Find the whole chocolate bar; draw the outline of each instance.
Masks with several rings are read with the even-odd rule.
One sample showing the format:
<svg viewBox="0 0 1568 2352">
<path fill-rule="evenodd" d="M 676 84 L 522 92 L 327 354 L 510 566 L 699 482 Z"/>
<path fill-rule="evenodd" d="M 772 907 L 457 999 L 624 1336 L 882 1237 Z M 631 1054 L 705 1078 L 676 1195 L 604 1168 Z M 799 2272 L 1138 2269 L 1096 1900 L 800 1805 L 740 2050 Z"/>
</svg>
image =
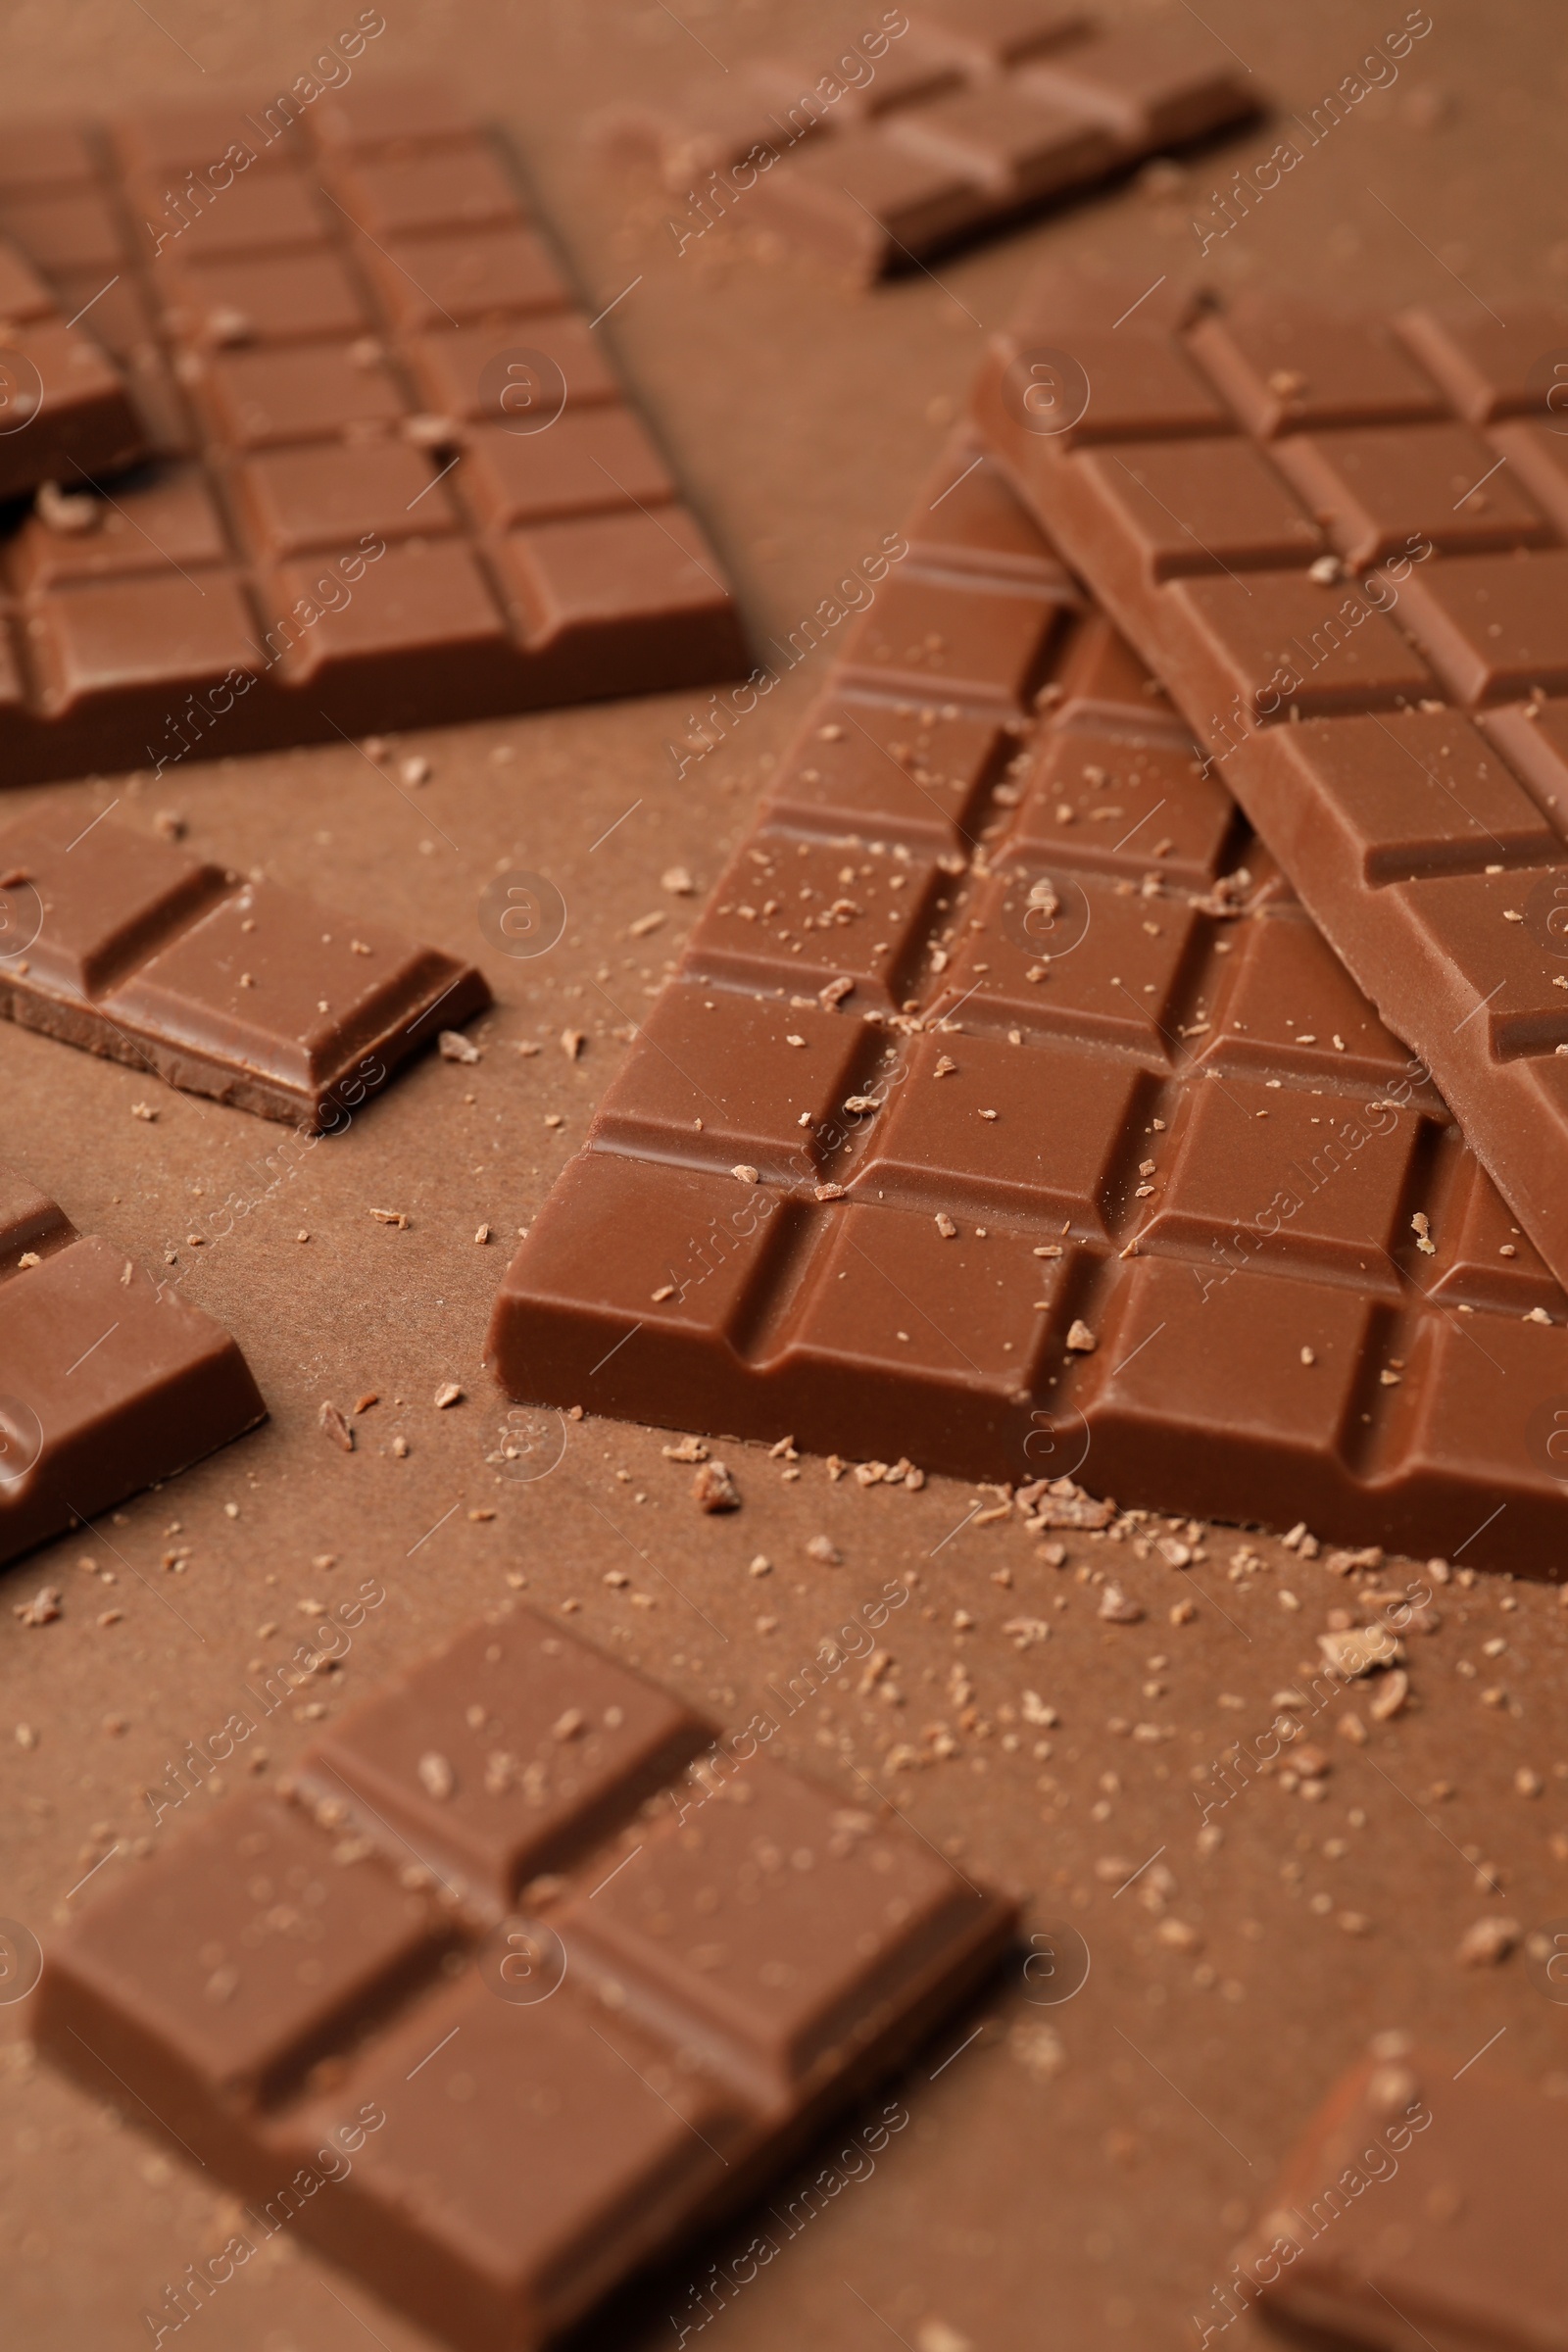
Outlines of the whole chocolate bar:
<svg viewBox="0 0 1568 2352">
<path fill-rule="evenodd" d="M 491 1004 L 490 990 L 477 968 L 373 922 L 330 912 L 303 894 L 261 879 L 249 881 L 111 821 L 40 816 L 0 831 L 0 1014 L 69 1043 L 147 1070 L 177 1087 L 316 1132 L 341 1125 L 410 1057 Z"/>
<path fill-rule="evenodd" d="M 1394 1031 L 1415 1047 L 1523 1227 L 1561 1279 L 1568 1271 L 1568 464 L 1554 350 L 1568 345 L 1568 307 L 1510 303 L 1507 328 L 1465 308 L 1340 317 L 1272 295 L 1212 307 L 1163 285 L 1117 324 L 1138 289 L 1058 277 L 1035 289 L 1022 322 L 997 346 L 979 394 L 983 426 L 1043 523 L 1162 681 L 1332 943 Z"/>
<path fill-rule="evenodd" d="M 1130 1502 L 1552 1574 L 1568 1528 L 1559 1458 L 1568 1425 L 1568 1300 L 1504 1208 L 1429 1080 L 1346 976 L 1150 676 L 1071 585 L 992 463 L 959 447 L 906 528 L 911 553 L 867 612 L 780 772 L 771 802 L 716 885 L 675 974 L 506 1276 L 487 1353 L 511 1396 L 1024 1485 L 1078 1477 Z"/>
<path fill-rule="evenodd" d="M 148 453 L 150 439 L 123 379 L 88 330 L 65 318 L 52 295 L 13 243 L 0 234 L 0 501 L 46 486 L 44 507 L 69 520 L 86 514 L 79 506 L 63 505 L 63 493 L 87 473 L 120 470 Z"/>
<path fill-rule="evenodd" d="M 687 215 L 668 222 L 679 250 L 729 210 L 863 281 L 897 270 L 933 250 L 1095 183 L 1158 150 L 1245 121 L 1257 103 L 1219 43 L 1191 22 L 1111 29 L 1048 0 L 956 0 L 948 11 L 893 9 L 839 53 L 775 55 L 733 76 L 712 98 L 670 109 L 637 101 L 607 110 L 598 126 L 599 143 L 612 158 L 658 172 L 672 194 L 687 193 Z"/>
<path fill-rule="evenodd" d="M 336 1727 L 306 1757 L 288 1796 L 236 1799 L 109 1886 L 50 1948 L 38 1996 L 37 2038 L 59 2065 L 120 2107 L 129 2093 L 150 2123 L 252 2200 L 240 2231 L 247 2250 L 283 2216 L 398 2308 L 472 2352 L 529 2352 L 649 2259 L 764 2182 L 827 2115 L 900 2059 L 991 1967 L 1010 1938 L 1014 1908 L 965 1878 L 889 1809 L 852 1803 L 764 1757 L 762 1724 L 721 1740 L 675 1698 L 528 1612 L 497 1612 Z"/>
<path fill-rule="evenodd" d="M 712 680 L 745 668 L 741 635 L 721 567 L 651 438 L 621 395 L 597 323 L 584 318 L 496 142 L 432 83 L 355 84 L 310 108 L 209 103 L 142 111 L 109 127 L 9 142 L 0 179 L 0 221 L 72 308 L 83 303 L 157 424 L 160 462 L 98 490 L 78 469 L 67 485 L 81 492 L 0 532 L 0 760 L 7 783 L 174 760 Z"/>
<path fill-rule="evenodd" d="M 1502 2346 L 1550 2352 L 1568 2343 L 1568 2273 L 1559 2219 L 1568 2183 L 1568 2120 L 1559 2101 L 1519 2084 L 1468 2074 L 1396 2034 L 1380 2036 L 1371 2054 L 1337 2085 L 1288 2160 L 1272 2205 L 1237 2253 L 1230 2277 L 1193 2321 L 1204 2345 L 1250 2307 L 1315 2331 L 1311 2339 L 1396 2352 L 1419 2341 L 1446 2352 L 1495 2352 Z"/>
<path fill-rule="evenodd" d="M 237 1345 L 213 1320 L 127 1259 L 106 1240 L 80 1237 L 59 1206 L 0 1164 L 0 1563 L 7 1562 L 190 1465 L 265 1419 L 266 1408 Z"/>
</svg>

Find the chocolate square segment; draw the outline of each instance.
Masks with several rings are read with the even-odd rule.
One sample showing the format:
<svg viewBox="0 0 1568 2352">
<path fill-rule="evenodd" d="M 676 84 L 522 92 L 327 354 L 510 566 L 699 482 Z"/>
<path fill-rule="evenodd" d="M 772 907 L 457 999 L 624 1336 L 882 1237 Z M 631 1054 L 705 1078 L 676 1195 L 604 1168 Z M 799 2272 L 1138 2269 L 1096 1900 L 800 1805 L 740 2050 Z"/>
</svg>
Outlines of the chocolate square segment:
<svg viewBox="0 0 1568 2352">
<path fill-rule="evenodd" d="M 428 151 L 388 159 L 367 160 L 336 172 L 331 189 L 361 227 L 380 241 L 430 228 L 458 232 L 517 223 L 524 216 L 515 186 L 482 137 L 475 136 Z"/>
<path fill-rule="evenodd" d="M 605 1145 L 650 1157 L 728 1171 L 738 1164 L 756 1166 L 768 1182 L 789 1186 L 822 1174 L 824 1158 L 853 1126 L 855 1117 L 842 1109 L 866 1044 L 859 1024 L 846 1017 L 719 989 L 688 985 L 666 990 L 639 1034 L 647 1044 L 612 1083 L 602 1108 Z"/>
<path fill-rule="evenodd" d="M 437 1000 L 458 969 L 442 953 L 405 942 L 378 924 L 334 917 L 298 894 L 263 881 L 225 897 L 120 983 L 105 1002 L 109 1014 L 176 1052 L 239 1066 L 305 1099 L 318 1096 L 402 1025 L 412 1007 Z"/>
<path fill-rule="evenodd" d="M 781 2103 L 868 2044 L 943 1949 L 983 1914 L 986 1902 L 900 1823 L 886 1824 L 759 1757 L 743 1766 L 709 1799 L 661 1819 L 636 1854 L 609 1885 L 580 1892 L 555 1918 L 565 1948 L 624 1989 L 629 2010 L 679 2024 L 682 2039 L 710 2052 L 761 2101 Z"/>
<path fill-rule="evenodd" d="M 1119 444 L 1105 451 L 1086 450 L 1076 461 L 1096 496 L 1116 513 L 1117 526 L 1137 550 L 1146 579 L 1160 582 L 1186 573 L 1282 568 L 1298 562 L 1303 568 L 1322 552 L 1322 532 L 1260 456 L 1229 439 Z"/>
<path fill-rule="evenodd" d="M 624 1821 L 710 1738 L 707 1726 L 656 1687 L 525 1614 L 470 1630 L 436 1658 L 412 1670 L 314 1745 L 300 1767 L 298 1788 L 334 1832 L 346 1821 L 402 1866 L 417 1864 L 442 1884 L 505 1910 L 530 1878 L 568 1866 Z"/>
<path fill-rule="evenodd" d="M 146 1868 L 124 1873 L 75 1930 L 69 1963 L 53 1978 L 50 2008 L 54 2032 L 74 2035 L 104 2068 L 167 2069 L 182 2110 L 199 2098 L 252 2110 L 283 2090 L 329 2045 L 336 2028 L 433 1962 L 444 1940 L 432 1905 L 380 1872 L 335 1861 L 331 1845 L 299 1811 L 267 1796 L 232 1803 L 168 1844 Z"/>
<path fill-rule="evenodd" d="M 1383 320 L 1244 295 L 1225 312 L 1200 318 L 1187 338 L 1189 348 L 1250 431 L 1266 438 L 1292 427 L 1316 427 L 1442 417 L 1445 406 L 1437 388 Z"/>
<path fill-rule="evenodd" d="M 29 980 L 69 996 L 95 998 L 211 906 L 228 887 L 221 869 L 107 820 L 85 830 L 58 817 L 54 822 L 13 826 L 0 836 L 0 865 L 37 894 L 40 928 L 26 955 Z"/>
</svg>

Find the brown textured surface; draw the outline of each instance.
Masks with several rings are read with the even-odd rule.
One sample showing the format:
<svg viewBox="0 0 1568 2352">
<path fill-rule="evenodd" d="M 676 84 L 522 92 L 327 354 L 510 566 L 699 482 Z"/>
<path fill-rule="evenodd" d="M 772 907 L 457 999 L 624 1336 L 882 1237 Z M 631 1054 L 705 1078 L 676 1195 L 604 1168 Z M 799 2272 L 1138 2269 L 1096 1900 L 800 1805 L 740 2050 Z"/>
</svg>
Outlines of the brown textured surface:
<svg viewBox="0 0 1568 2352">
<path fill-rule="evenodd" d="M 230 1715 L 251 1659 L 341 1658 L 288 1694 L 258 1733 L 267 1768 L 219 1767 L 231 1791 L 266 1788 L 339 1710 L 527 1578 L 526 1597 L 725 1721 L 773 1710 L 778 1753 L 852 1793 L 857 1763 L 974 1876 L 1033 1888 L 1028 1922 L 1076 1920 L 1094 1954 L 1089 1984 L 1064 2007 L 1031 2006 L 1040 1975 L 982 2003 L 893 2087 L 909 2121 L 882 2144 L 826 2136 L 775 2203 L 797 2228 L 686 2350 L 852 2352 L 943 2326 L 984 2352 L 1037 2352 L 1045 2313 L 1059 2352 L 1183 2345 L 1298 2132 L 1372 2030 L 1406 2024 L 1464 2062 L 1507 2027 L 1472 2075 L 1560 2073 L 1563 2014 L 1539 1994 L 1523 1949 L 1494 1968 L 1455 1965 L 1457 1940 L 1484 1914 L 1535 1923 L 1568 1911 L 1564 1619 L 1550 1590 L 1491 1580 L 1437 1592 L 1438 1631 L 1404 1636 L 1411 1700 L 1387 1722 L 1369 1710 L 1377 1676 L 1306 1725 L 1332 1768 L 1317 1801 L 1272 1775 L 1209 1818 L 1225 1842 L 1200 1854 L 1188 1774 L 1265 1727 L 1335 1608 L 1361 1615 L 1364 1586 L 1261 1540 L 1231 1582 L 1235 1532 L 1201 1529 L 1191 1567 L 1064 1529 L 1061 1571 L 1015 1518 L 977 1523 L 995 1497 L 944 1480 L 913 1495 L 730 1449 L 742 1511 L 704 1516 L 657 1432 L 584 1421 L 549 1477 L 510 1484 L 487 1459 L 509 1437 L 476 1359 L 506 1243 L 533 1216 L 624 1055 L 615 1030 L 640 1017 L 821 678 L 816 655 L 671 791 L 666 740 L 686 733 L 692 697 L 547 714 L 407 741 L 436 771 L 402 800 L 347 747 L 17 798 L 142 825 L 169 805 L 190 818 L 189 846 L 477 955 L 500 999 L 475 1067 L 424 1060 L 350 1132 L 307 1152 L 244 1116 L 160 1094 L 155 1126 L 129 1117 L 144 1081 L 13 1028 L 0 1029 L 8 1155 L 85 1226 L 148 1262 L 172 1250 L 195 1297 L 241 1339 L 273 1416 L 258 1435 L 8 1580 L 19 1602 L 46 1576 L 66 1590 L 61 1621 L 26 1629 L 0 1607 L 5 1910 L 41 1934 L 114 1835 L 156 1838 L 143 1792 Z M 578 5 L 514 13 L 477 0 L 383 36 L 384 63 L 439 71 L 514 126 L 596 307 L 646 274 L 602 327 L 739 578 L 759 641 L 788 635 L 906 514 L 981 357 L 1041 259 L 1069 249 L 1156 278 L 1209 216 L 1210 176 L 1154 198 L 1133 187 L 949 265 L 909 280 L 842 304 L 813 276 L 715 262 L 717 231 L 675 261 L 662 207 L 632 219 L 581 151 L 581 116 L 618 93 L 678 90 L 700 53 L 663 12 Z M 1542 12 L 1508 5 L 1445 14 L 1387 94 L 1358 104 L 1208 263 L 1389 302 L 1444 297 L 1452 282 L 1372 194 L 1475 283 L 1558 276 L 1560 227 L 1541 199 L 1556 167 L 1564 94 Z M 218 2190 L 40 2068 L 6 2071 L 0 2132 L 6 2317 L 29 2352 L 140 2351 L 165 2291 L 234 2228 Z M 105 112 L 132 97 L 199 97 L 204 76 L 139 11 L 84 4 L 8 20 L 12 103 Z M 337 2352 L 370 2327 L 392 2352 L 435 2345 L 281 2232 L 173 2342 L 252 2352 Z M 1198 0 L 1202 14 L 1304 118 L 1367 50 L 1367 13 L 1333 1 L 1292 18 Z M 285 0 L 265 13 L 155 2 L 154 15 L 226 86 L 284 81 L 319 48 L 320 16 Z M 468 926 L 501 858 L 555 880 L 568 920 L 550 956 L 513 962 Z M 712 2264 L 744 2257 L 759 2213 L 599 2331 L 593 2352 L 670 2346 Z M 808 26 L 854 30 L 851 11 L 674 11 L 732 64 Z M 803 1670 L 847 1626 L 894 1658 L 861 1692 L 869 1652 L 808 1689 Z M 387 1594 L 346 1642 L 297 1603 L 337 1604 L 378 1575 Z M 888 1579 L 913 1570 L 916 1599 L 874 1638 L 858 1614 Z M 1104 1622 L 1078 1566 L 1120 1584 L 1145 1620 Z M 374 1389 L 347 1455 L 316 1424 L 323 1397 L 348 1410 Z M 187 1246 L 232 1195 L 253 1206 L 224 1241 Z M 933 1756 L 923 1770 L 886 1774 L 884 1740 Z M 1264 2341 L 1250 2320 L 1221 2338 L 1227 2352 Z M 1341 1712 L 1364 1723 L 1364 1749 L 1334 1733 Z M 1234 159 L 1251 165 L 1275 144 L 1265 127 Z M 680 863 L 702 896 L 660 890 Z M 1031 1721 L 1030 1690 L 1061 1720 Z"/>
</svg>

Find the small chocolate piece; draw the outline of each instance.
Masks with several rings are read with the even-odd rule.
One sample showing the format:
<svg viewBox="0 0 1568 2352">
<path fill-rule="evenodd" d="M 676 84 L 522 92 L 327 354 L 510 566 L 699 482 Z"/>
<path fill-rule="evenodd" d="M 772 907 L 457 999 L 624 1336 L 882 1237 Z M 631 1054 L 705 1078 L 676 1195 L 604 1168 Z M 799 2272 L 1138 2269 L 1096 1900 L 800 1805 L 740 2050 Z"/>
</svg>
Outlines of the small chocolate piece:
<svg viewBox="0 0 1568 2352">
<path fill-rule="evenodd" d="M 1550 1574 L 1566 1526 L 1556 1451 L 1568 1406 L 1568 1299 L 1518 1232 L 1426 1075 L 1361 998 L 1140 663 L 1098 612 L 1083 612 L 1042 536 L 1024 534 L 995 464 L 958 445 L 904 533 L 912 551 L 863 616 L 690 938 L 683 959 L 508 1273 L 490 1325 L 489 1359 L 512 1396 L 651 1421 L 1030 1486 L 1063 1478 L 1152 1508 L 1291 1526 L 1423 1554 Z M 1486 804 L 1499 839 L 1518 813 Z"/>
<path fill-rule="evenodd" d="M 74 497 L 92 474 L 121 470 L 148 453 L 150 439 L 122 375 L 88 329 L 66 318 L 49 291 L 10 238 L 0 233 L 0 501 L 33 490 L 43 491 L 41 506 L 61 531 L 91 529 L 101 515 L 98 502 Z"/>
<path fill-rule="evenodd" d="M 156 461 L 96 493 L 90 484 L 0 531 L 0 758 L 6 782 L 23 782 L 459 719 L 717 679 L 747 666 L 722 566 L 617 382 L 597 321 L 583 315 L 498 145 L 429 85 L 353 83 L 302 112 L 203 103 L 136 112 L 55 157 L 19 149 L 0 218 L 70 312 L 83 304 L 154 424 Z"/>
<path fill-rule="evenodd" d="M 1525 1230 L 1559 1279 L 1568 1274 L 1568 474 L 1552 352 L 1568 345 L 1568 308 L 1511 304 L 1509 327 L 1440 306 L 1392 317 L 1330 313 L 1270 294 L 1202 306 L 1187 293 L 1055 276 L 1037 287 L 983 375 L 978 415 L 1024 498 L 1170 693 L 1325 934 L 1395 1032 L 1414 1046 Z"/>
<path fill-rule="evenodd" d="M 852 1804 L 757 1753 L 760 1727 L 725 1741 L 670 1695 L 528 1613 L 500 1611 L 390 1687 L 308 1752 L 289 1796 L 236 1799 L 108 1886 L 50 1948 L 38 1999 L 37 2039 L 61 2067 L 113 2102 L 139 2101 L 147 2122 L 268 2212 L 288 2183 L 293 2224 L 391 2303 L 464 2348 L 537 2347 L 645 2262 L 763 2184 L 821 2121 L 901 2057 L 982 1977 L 1009 1940 L 1013 1906 L 973 1885 L 889 1809 Z"/>
<path fill-rule="evenodd" d="M 230 1337 L 168 1284 L 158 1284 L 104 1239 L 80 1237 L 57 1205 L 0 1164 L 0 1563 L 7 1562 L 184 1468 L 260 1422 L 267 1411 L 242 1355 Z"/>
<path fill-rule="evenodd" d="M 24 1025 L 151 1072 L 174 1086 L 317 1132 L 343 1125 L 405 1060 L 490 1004 L 490 992 L 478 969 L 372 922 L 334 913 L 300 893 L 264 881 L 248 882 L 106 819 L 84 829 L 73 818 L 38 816 L 0 832 L 0 945 L 18 943 L 0 957 L 0 1012 Z"/>
<path fill-rule="evenodd" d="M 1195 2318 L 1202 2342 L 1254 2302 L 1269 2316 L 1315 2330 L 1311 2340 L 1376 2348 L 1429 2343 L 1448 2352 L 1498 2352 L 1498 2347 L 1551 2347 L 1564 2343 L 1568 2281 L 1559 2218 L 1568 2182 L 1568 2119 L 1560 2101 L 1408 2048 L 1396 2034 L 1340 2082 L 1286 2163 L 1271 2207 L 1236 2253 L 1233 2278 Z"/>
<path fill-rule="evenodd" d="M 1085 188 L 1153 152 L 1242 122 L 1256 112 L 1256 100 L 1218 44 L 1188 22 L 1110 31 L 1046 0 L 955 0 L 948 9 L 911 12 L 832 57 L 775 57 L 753 67 L 710 99 L 671 110 L 637 102 L 606 110 L 597 126 L 599 144 L 611 158 L 659 174 L 672 195 L 689 192 L 688 220 L 669 222 L 681 245 L 729 209 L 862 282 L 896 270 L 939 247 Z"/>
</svg>

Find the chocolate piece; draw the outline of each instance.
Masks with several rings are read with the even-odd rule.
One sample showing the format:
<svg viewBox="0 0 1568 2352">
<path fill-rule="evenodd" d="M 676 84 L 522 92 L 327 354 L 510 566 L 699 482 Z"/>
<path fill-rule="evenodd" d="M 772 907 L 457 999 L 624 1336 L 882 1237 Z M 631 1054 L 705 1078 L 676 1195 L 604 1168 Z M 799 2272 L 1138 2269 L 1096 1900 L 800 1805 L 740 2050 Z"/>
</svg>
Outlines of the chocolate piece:
<svg viewBox="0 0 1568 2352">
<path fill-rule="evenodd" d="M 214 1321 L 99 1238 L 80 1238 L 60 1207 L 0 1164 L 0 1564 L 9 1561 L 213 1452 L 264 1418 L 266 1408 L 236 1344 Z"/>
<path fill-rule="evenodd" d="M 1551 351 L 1568 343 L 1568 309 L 1519 304 L 1507 330 L 1439 308 L 1395 317 L 1339 316 L 1264 295 L 1201 309 L 1178 292 L 1053 278 L 994 351 L 978 399 L 984 428 L 1042 521 L 1164 684 L 1325 933 L 1393 1029 L 1417 1050 L 1525 1230 L 1558 1276 L 1568 1275 L 1568 503 Z"/>
<path fill-rule="evenodd" d="M 0 1011 L 22 1024 L 151 1072 L 174 1086 L 317 1132 L 339 1126 L 407 1059 L 491 1004 L 489 988 L 476 968 L 369 920 L 333 913 L 300 892 L 239 877 L 105 819 L 82 829 L 74 818 L 40 816 L 0 831 Z"/>
<path fill-rule="evenodd" d="M 1568 2122 L 1559 2102 L 1516 2083 L 1470 2073 L 1393 2036 L 1338 2084 L 1287 2162 L 1272 2207 L 1237 2252 L 1239 2279 L 1227 2283 L 1198 2322 L 1217 2329 L 1254 2301 L 1270 2316 L 1322 2331 L 1311 2340 L 1396 2349 L 1421 2341 L 1449 2352 L 1493 2352 L 1499 2346 L 1553 2346 L 1564 2341 L 1565 2270 L 1558 2218 L 1568 2174 Z"/>
<path fill-rule="evenodd" d="M 760 2185 L 828 2114 L 900 2057 L 982 1976 L 1009 1939 L 1012 1905 L 976 1887 L 890 1810 L 854 1805 L 757 1753 L 760 1726 L 723 1743 L 676 1699 L 529 1613 L 502 1611 L 395 1683 L 307 1753 L 291 1796 L 236 1799 L 107 1888 L 51 1948 L 38 1997 L 39 2043 L 70 2073 L 118 2104 L 129 2093 L 162 2132 L 266 2209 L 292 2182 L 295 2226 L 399 2307 L 461 2346 L 537 2346 L 649 2257 Z"/>
<path fill-rule="evenodd" d="M 639 102 L 608 110 L 597 126 L 600 145 L 613 158 L 659 174 L 672 195 L 689 191 L 689 217 L 669 223 L 680 245 L 736 204 L 748 219 L 863 282 L 1105 177 L 1155 151 L 1245 121 L 1256 102 L 1217 43 L 1190 24 L 1140 25 L 1136 32 L 1099 28 L 1076 11 L 1030 0 L 962 0 L 946 11 L 901 12 L 901 30 L 877 28 L 839 56 L 766 59 L 713 96 L 671 111 Z"/>
<path fill-rule="evenodd" d="M 50 483 L 50 506 L 66 529 L 87 523 L 96 510 L 64 502 L 88 474 L 121 469 L 147 453 L 148 437 L 121 374 L 89 331 L 65 317 L 51 294 L 12 241 L 0 234 L 0 501 Z"/>
<path fill-rule="evenodd" d="M 24 151 L 7 180 L 0 218 L 72 310 L 99 295 L 90 315 L 156 423 L 157 462 L 92 495 L 64 515 L 54 506 L 0 532 L 0 760 L 13 783 L 422 724 L 711 680 L 745 668 L 743 643 L 721 565 L 614 378 L 603 333 L 583 316 L 498 146 L 430 87 L 353 84 L 300 115 L 206 104 L 130 115 L 60 157 Z"/>
<path fill-rule="evenodd" d="M 1425 1074 L 1357 993 L 1139 664 L 1097 612 L 1082 613 L 1038 533 L 1032 573 L 995 464 L 957 446 L 905 533 L 914 551 L 863 617 L 781 769 L 770 804 L 715 887 L 676 973 L 507 1275 L 492 1320 L 488 1355 L 505 1390 L 522 1398 L 1023 1484 L 1067 1476 L 1143 1506 L 1313 1528 L 1347 1541 L 1548 1573 L 1565 1525 L 1551 1416 L 1568 1395 L 1568 1300 L 1509 1218 Z"/>
</svg>

